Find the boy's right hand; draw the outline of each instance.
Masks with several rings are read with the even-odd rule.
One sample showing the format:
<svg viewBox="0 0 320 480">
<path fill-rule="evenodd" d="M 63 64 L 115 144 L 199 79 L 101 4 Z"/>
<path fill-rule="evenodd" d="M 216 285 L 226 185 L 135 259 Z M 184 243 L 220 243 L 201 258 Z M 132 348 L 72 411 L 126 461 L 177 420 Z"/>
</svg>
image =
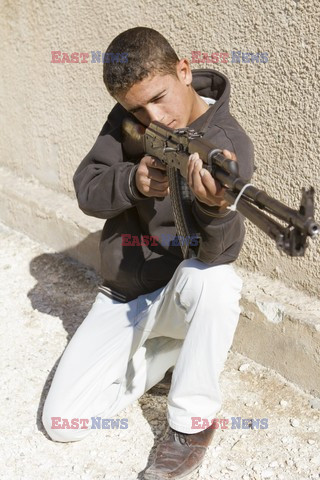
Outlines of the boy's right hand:
<svg viewBox="0 0 320 480">
<path fill-rule="evenodd" d="M 156 159 L 153 157 L 147 155 L 142 158 L 138 167 L 135 174 L 135 181 L 137 189 L 144 195 L 148 197 L 166 197 L 169 193 L 169 187 L 168 178 L 166 172 L 166 166 L 162 164 L 160 160 Z"/>
</svg>

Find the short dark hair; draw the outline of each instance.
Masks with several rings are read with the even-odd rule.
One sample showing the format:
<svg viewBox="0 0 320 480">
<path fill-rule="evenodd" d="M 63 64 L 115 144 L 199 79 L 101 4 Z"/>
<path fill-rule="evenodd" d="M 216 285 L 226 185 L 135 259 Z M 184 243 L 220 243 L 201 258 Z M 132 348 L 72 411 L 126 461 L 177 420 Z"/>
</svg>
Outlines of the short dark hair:
<svg viewBox="0 0 320 480">
<path fill-rule="evenodd" d="M 104 62 L 103 69 L 103 80 L 110 95 L 114 97 L 118 94 L 128 91 L 134 84 L 144 79 L 150 74 L 160 74 L 164 75 L 169 74 L 176 76 L 176 66 L 179 59 L 176 53 L 164 36 L 155 30 L 147 27 L 136 27 L 127 30 L 118 35 L 110 44 L 106 51 L 105 58 L 109 57 L 113 53 L 115 57 L 118 53 L 126 56 L 126 62 Z"/>
</svg>

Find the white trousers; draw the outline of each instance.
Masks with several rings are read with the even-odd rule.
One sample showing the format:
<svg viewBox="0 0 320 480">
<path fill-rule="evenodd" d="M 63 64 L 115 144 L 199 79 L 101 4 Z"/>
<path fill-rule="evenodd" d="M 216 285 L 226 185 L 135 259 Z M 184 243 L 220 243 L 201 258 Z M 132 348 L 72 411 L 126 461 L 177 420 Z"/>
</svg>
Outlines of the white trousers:
<svg viewBox="0 0 320 480">
<path fill-rule="evenodd" d="M 164 287 L 126 303 L 120 303 L 99 292 L 89 313 L 72 338 L 64 352 L 55 374 L 44 406 L 42 419 L 44 427 L 53 440 L 63 442 L 82 440 L 92 429 L 52 429 L 52 417 L 88 419 L 92 417 L 112 418 L 160 381 L 170 367 L 174 366 L 171 386 L 167 402 L 167 420 L 172 428 L 185 433 L 197 433 L 201 430 L 193 430 L 191 417 L 200 417 L 212 421 L 221 407 L 221 394 L 218 381 L 233 340 L 240 313 L 239 301 L 241 296 L 242 280 L 231 265 L 210 266 L 195 259 L 189 259 L 181 262 L 168 284 Z"/>
</svg>

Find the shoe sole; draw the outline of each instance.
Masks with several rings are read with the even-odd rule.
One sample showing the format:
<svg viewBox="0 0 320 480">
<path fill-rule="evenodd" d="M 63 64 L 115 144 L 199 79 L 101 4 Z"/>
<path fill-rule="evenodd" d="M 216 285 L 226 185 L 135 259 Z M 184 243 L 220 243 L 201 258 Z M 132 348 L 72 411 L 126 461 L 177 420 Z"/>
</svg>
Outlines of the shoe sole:
<svg viewBox="0 0 320 480">
<path fill-rule="evenodd" d="M 163 476 L 155 475 L 151 473 L 146 476 L 142 477 L 145 479 L 143 480 L 189 480 L 197 471 L 200 467 L 202 465 L 200 465 L 197 467 L 192 471 L 185 475 L 173 477 Z"/>
</svg>

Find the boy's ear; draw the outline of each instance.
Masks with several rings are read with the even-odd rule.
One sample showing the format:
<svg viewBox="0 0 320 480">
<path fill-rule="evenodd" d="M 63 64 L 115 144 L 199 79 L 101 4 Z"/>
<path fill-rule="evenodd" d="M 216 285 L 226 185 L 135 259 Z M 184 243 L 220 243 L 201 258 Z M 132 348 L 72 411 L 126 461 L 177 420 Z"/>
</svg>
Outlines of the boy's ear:
<svg viewBox="0 0 320 480">
<path fill-rule="evenodd" d="M 176 69 L 179 80 L 188 86 L 191 85 L 192 81 L 192 74 L 189 61 L 187 58 L 182 58 L 177 64 Z"/>
</svg>

